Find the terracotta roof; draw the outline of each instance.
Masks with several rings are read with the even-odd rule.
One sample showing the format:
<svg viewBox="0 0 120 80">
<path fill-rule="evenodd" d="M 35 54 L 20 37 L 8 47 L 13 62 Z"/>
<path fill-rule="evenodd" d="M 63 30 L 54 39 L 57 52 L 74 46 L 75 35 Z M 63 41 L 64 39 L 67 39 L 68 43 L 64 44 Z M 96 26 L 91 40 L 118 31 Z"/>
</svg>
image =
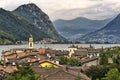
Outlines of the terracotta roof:
<svg viewBox="0 0 120 80">
<path fill-rule="evenodd" d="M 77 51 L 87 51 L 87 49 L 85 48 L 81 48 L 77 49 Z"/>
<path fill-rule="evenodd" d="M 8 73 L 11 73 L 17 70 L 16 66 L 9 66 L 3 67 L 3 65 L 0 65 L 0 71 L 4 71 Z"/>
<path fill-rule="evenodd" d="M 39 60 L 36 58 L 27 58 L 25 59 L 29 62 L 35 62 Z"/>
<path fill-rule="evenodd" d="M 47 49 L 46 49 L 45 53 L 54 54 L 58 51 L 57 50 Z"/>
<path fill-rule="evenodd" d="M 47 76 L 46 77 L 47 80 L 74 80 L 76 75 L 72 74 L 68 72 L 66 72 L 62 70 L 55 72 L 50 74 Z"/>
<path fill-rule="evenodd" d="M 5 72 L 10 73 L 11 73 L 17 70 L 18 69 L 14 66 L 7 66 L 4 70 Z"/>
<path fill-rule="evenodd" d="M 39 53 L 40 54 L 45 54 L 46 49 L 42 48 L 40 48 L 37 50 Z"/>
<path fill-rule="evenodd" d="M 92 49 L 87 51 L 90 53 L 92 52 L 97 53 L 101 51 L 102 50 L 98 49 Z"/>
<path fill-rule="evenodd" d="M 11 48 L 13 49 L 9 49 L 12 50 L 38 50 L 34 48 Z"/>
<path fill-rule="evenodd" d="M 45 76 L 47 76 L 51 73 L 52 73 L 62 70 L 59 68 L 48 69 L 48 70 L 44 68 L 40 67 L 32 67 L 32 69 L 36 72 Z"/>
<path fill-rule="evenodd" d="M 78 56 L 87 56 L 87 52 L 85 51 L 77 51 L 79 50 L 75 51 L 73 55 Z"/>
<path fill-rule="evenodd" d="M 47 69 L 39 67 L 32 67 L 33 70 L 38 73 L 42 75 L 44 75 L 44 76 L 47 80 L 74 80 L 72 79 L 76 76 L 74 75 L 73 75 L 69 73 L 68 73 L 62 69 L 60 68 L 55 69 L 57 68 L 55 68 L 47 70 Z M 69 75 L 69 76 L 68 77 L 68 75 Z M 54 76 L 54 79 L 53 78 Z M 51 78 L 52 78 L 53 79 L 51 79 Z M 63 78 L 64 78 L 65 79 L 63 79 Z M 67 78 L 69 79 L 66 79 Z"/>
<path fill-rule="evenodd" d="M 14 55 L 7 56 L 7 59 L 14 59 L 18 56 L 16 54 L 12 54 Z"/>
<path fill-rule="evenodd" d="M 75 78 L 78 74 L 78 71 L 80 70 L 75 70 L 75 71 L 70 69 L 70 70 L 67 71 L 62 68 L 55 68 L 46 70 L 45 68 L 37 67 L 32 67 L 33 70 L 38 73 L 44 76 L 45 76 L 46 80 L 74 80 Z M 80 78 L 81 76 L 82 80 L 90 80 L 87 76 L 81 73 L 80 74 Z"/>
<path fill-rule="evenodd" d="M 14 49 L 10 49 L 10 51 L 14 52 L 18 51 L 27 52 L 38 52 L 37 49 L 33 48 L 32 49 L 30 48 L 12 48 Z"/>
<path fill-rule="evenodd" d="M 62 51 L 58 50 L 55 55 L 56 56 L 62 56 L 70 54 L 69 53 L 69 51 Z"/>
<path fill-rule="evenodd" d="M 92 58 L 87 57 L 87 58 L 81 60 L 81 63 L 85 63 L 90 62 L 96 60 L 98 60 L 98 57 L 90 57 Z"/>
<path fill-rule="evenodd" d="M 2 56 L 3 55 L 7 56 L 12 54 L 14 54 L 9 51 L 5 51 L 7 52 L 2 52 Z"/>
<path fill-rule="evenodd" d="M 28 55 L 24 52 L 20 53 L 19 54 L 18 52 L 17 57 L 24 57 Z"/>
<path fill-rule="evenodd" d="M 18 69 L 14 66 L 7 66 L 4 70 L 5 72 L 10 73 L 14 72 L 14 71 Z"/>
<path fill-rule="evenodd" d="M 4 68 L 1 64 L 0 67 L 0 71 L 4 69 Z"/>
</svg>

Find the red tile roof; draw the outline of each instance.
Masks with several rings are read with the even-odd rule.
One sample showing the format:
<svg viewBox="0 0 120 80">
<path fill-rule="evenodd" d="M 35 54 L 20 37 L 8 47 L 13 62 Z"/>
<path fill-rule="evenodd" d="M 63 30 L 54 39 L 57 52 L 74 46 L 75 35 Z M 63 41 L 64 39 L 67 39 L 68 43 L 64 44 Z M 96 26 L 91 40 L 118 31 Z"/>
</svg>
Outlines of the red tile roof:
<svg viewBox="0 0 120 80">
<path fill-rule="evenodd" d="M 39 53 L 40 54 L 45 54 L 45 50 L 46 51 L 44 48 L 40 48 L 37 50 Z"/>
<path fill-rule="evenodd" d="M 6 59 L 14 59 L 18 57 L 16 56 L 18 55 L 14 54 L 6 57 L 8 58 Z"/>
<path fill-rule="evenodd" d="M 24 57 L 28 55 L 24 52 L 20 53 L 19 54 L 18 52 L 17 57 Z"/>
</svg>

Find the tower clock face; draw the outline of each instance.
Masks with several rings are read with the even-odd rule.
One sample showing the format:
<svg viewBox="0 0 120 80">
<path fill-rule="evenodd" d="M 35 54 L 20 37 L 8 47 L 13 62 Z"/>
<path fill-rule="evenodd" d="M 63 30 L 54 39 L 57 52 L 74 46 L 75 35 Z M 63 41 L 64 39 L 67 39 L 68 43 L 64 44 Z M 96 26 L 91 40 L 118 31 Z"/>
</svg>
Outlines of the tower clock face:
<svg viewBox="0 0 120 80">
<path fill-rule="evenodd" d="M 33 38 L 29 38 L 29 42 L 33 42 Z"/>
<path fill-rule="evenodd" d="M 33 48 L 33 39 L 32 35 L 30 35 L 29 40 L 29 48 Z"/>
<path fill-rule="evenodd" d="M 30 35 L 29 40 L 29 42 L 33 42 L 33 37 L 34 36 Z"/>
</svg>

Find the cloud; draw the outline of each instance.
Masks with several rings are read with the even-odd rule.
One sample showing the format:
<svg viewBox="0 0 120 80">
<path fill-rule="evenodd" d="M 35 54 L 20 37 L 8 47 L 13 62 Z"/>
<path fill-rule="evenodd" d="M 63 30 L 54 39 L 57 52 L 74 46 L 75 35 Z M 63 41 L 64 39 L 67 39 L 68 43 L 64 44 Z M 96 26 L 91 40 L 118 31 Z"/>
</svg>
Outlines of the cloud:
<svg viewBox="0 0 120 80">
<path fill-rule="evenodd" d="M 36 5 L 38 6 L 45 12 L 49 15 L 52 20 L 58 19 L 59 18 L 70 19 L 81 16 L 86 17 L 93 19 L 101 19 L 110 17 L 115 15 L 119 13 L 120 9 L 120 0 L 0 0 L 0 7 L 1 7 L 8 10 L 13 10 L 17 7 L 23 4 L 32 3 L 38 4 Z"/>
<path fill-rule="evenodd" d="M 120 13 L 120 2 L 117 0 L 113 1 L 109 0 L 110 1 L 106 0 L 102 0 L 102 1 L 98 0 L 94 0 L 95 2 L 94 4 L 93 0 L 91 1 L 93 2 L 92 5 L 87 6 L 84 8 L 80 8 L 80 7 L 72 9 L 64 10 L 59 10 L 54 13 L 56 14 L 52 13 L 54 14 L 50 14 L 52 15 L 52 19 L 55 19 L 53 20 L 61 18 L 64 19 L 72 19 L 76 17 L 86 17 L 90 19 L 95 19 L 99 20 L 103 19 L 112 18 L 116 16 L 116 15 Z"/>
</svg>

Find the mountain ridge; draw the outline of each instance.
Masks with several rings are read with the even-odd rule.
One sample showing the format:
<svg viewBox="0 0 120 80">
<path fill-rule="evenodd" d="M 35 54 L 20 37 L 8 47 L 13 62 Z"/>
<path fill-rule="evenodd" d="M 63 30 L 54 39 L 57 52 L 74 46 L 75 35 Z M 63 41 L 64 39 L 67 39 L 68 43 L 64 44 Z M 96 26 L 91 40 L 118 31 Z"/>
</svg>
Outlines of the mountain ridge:
<svg viewBox="0 0 120 80">
<path fill-rule="evenodd" d="M 67 37 L 67 39 L 74 40 L 78 38 L 76 37 L 80 37 L 86 34 L 94 31 L 101 28 L 109 22 L 109 20 L 108 19 L 104 20 L 91 20 L 83 17 L 79 17 L 71 20 L 63 20 L 61 19 L 54 21 L 54 25 L 56 29 L 62 36 Z"/>
<path fill-rule="evenodd" d="M 35 5 L 36 4 L 30 3 L 32 4 L 23 5 L 14 10 L 13 12 L 17 14 L 26 18 L 27 19 L 37 27 L 43 32 L 47 34 L 47 35 L 51 35 L 49 36 L 54 38 L 52 39 L 57 39 L 57 37 L 59 41 L 60 37 L 62 40 L 62 36 L 59 35 L 53 26 L 52 21 L 51 23 L 50 19 L 47 14 L 44 13 L 40 8 Z"/>
<path fill-rule="evenodd" d="M 120 43 L 120 34 L 119 36 L 120 32 L 120 14 L 117 15 L 119 16 L 117 16 L 110 22 L 105 26 L 102 28 L 96 31 L 86 35 L 80 39 L 83 41 L 90 42 L 108 43 Z"/>
<path fill-rule="evenodd" d="M 22 41 L 27 41 L 30 34 L 32 34 L 34 38 L 34 41 L 39 41 L 43 39 L 44 38 L 48 38 L 55 39 L 60 41 L 62 40 L 66 40 L 63 37 L 58 34 L 57 33 L 53 26 L 50 20 L 49 19 L 48 21 L 50 21 L 50 25 L 49 23 L 41 23 L 43 24 L 51 27 L 51 33 L 48 34 L 47 31 L 43 31 L 29 20 L 29 19 L 23 16 L 17 14 L 13 11 L 8 11 L 1 8 L 0 11 L 0 44 L 7 44 L 7 43 L 8 41 L 11 45 L 12 44 L 19 40 Z M 39 10 L 38 14 L 42 14 L 41 13 L 46 16 L 49 17 L 43 12 L 39 12 L 41 11 L 37 6 L 38 11 Z M 34 4 L 31 5 L 36 7 L 36 5 Z M 47 21 L 47 19 L 49 18 L 44 18 L 44 19 L 45 20 Z M 27 4 L 27 6 L 29 6 L 32 4 Z M 43 19 L 43 18 L 40 18 L 40 20 L 44 20 Z M 46 28 L 48 28 L 47 26 Z M 5 42 L 6 40 L 7 42 Z"/>
</svg>

